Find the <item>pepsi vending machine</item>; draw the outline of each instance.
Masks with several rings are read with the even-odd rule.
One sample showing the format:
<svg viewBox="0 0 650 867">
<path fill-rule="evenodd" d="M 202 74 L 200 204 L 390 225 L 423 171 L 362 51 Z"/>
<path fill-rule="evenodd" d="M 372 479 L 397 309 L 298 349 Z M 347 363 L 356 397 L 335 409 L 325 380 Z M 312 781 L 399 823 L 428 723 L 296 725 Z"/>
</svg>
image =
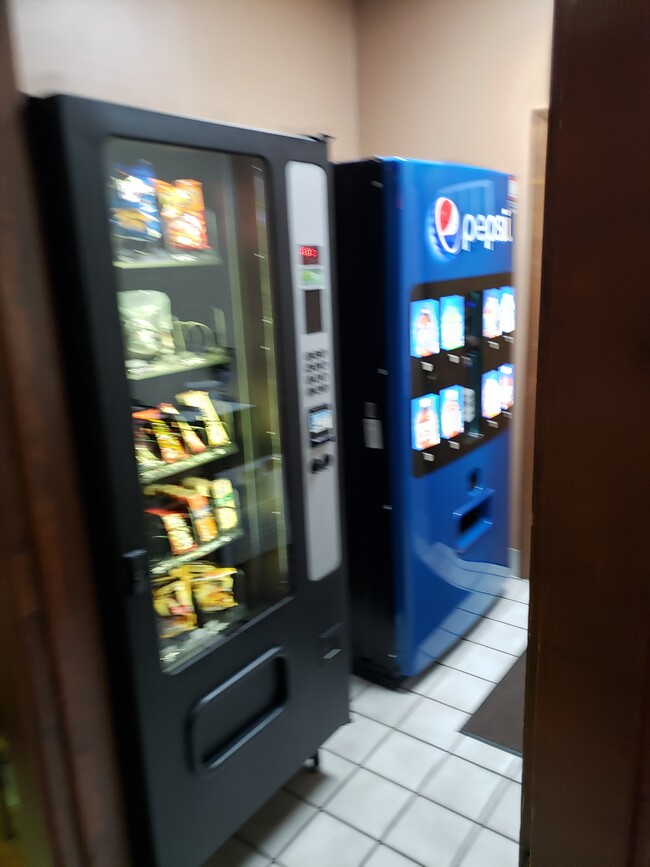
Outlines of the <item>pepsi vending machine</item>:
<svg viewBox="0 0 650 867">
<path fill-rule="evenodd" d="M 508 175 L 473 167 L 390 158 L 369 160 L 335 167 L 343 383 L 343 428 L 346 442 L 345 491 L 348 513 L 355 526 L 349 537 L 354 668 L 361 676 L 390 685 L 420 672 L 449 649 L 492 604 L 507 573 L 509 456 L 515 370 L 511 360 L 515 326 L 515 290 L 512 285 L 514 182 Z"/>
</svg>

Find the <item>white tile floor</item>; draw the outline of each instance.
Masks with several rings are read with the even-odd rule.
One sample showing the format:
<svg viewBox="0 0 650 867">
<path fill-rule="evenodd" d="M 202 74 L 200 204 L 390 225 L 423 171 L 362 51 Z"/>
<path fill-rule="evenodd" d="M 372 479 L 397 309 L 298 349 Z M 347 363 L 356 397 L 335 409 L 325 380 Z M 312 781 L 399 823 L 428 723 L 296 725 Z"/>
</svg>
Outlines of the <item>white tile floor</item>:
<svg viewBox="0 0 650 867">
<path fill-rule="evenodd" d="M 423 676 L 394 692 L 351 678 L 351 723 L 338 730 L 321 749 L 321 773 L 315 774 L 305 768 L 280 790 L 204 867 L 414 867 L 517 867 L 521 790 L 521 758 L 461 734 L 460 729 L 526 648 L 528 608 L 528 582 L 510 577 L 502 592 L 503 597 L 450 654 Z"/>
</svg>

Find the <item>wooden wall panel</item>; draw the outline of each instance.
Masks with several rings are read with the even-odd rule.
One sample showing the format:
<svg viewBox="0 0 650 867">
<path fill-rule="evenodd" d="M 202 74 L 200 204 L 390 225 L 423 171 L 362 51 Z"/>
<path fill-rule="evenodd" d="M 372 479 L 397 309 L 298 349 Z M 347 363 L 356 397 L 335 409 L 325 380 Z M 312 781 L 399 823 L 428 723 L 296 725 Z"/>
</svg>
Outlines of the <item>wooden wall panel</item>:
<svg viewBox="0 0 650 867">
<path fill-rule="evenodd" d="M 2 617 L 12 619 L 5 635 L 13 635 L 6 659 L 20 678 L 12 709 L 22 748 L 30 753 L 30 774 L 46 817 L 45 827 L 54 862 L 61 867 L 128 867 L 105 675 L 96 604 L 73 462 L 62 380 L 22 124 L 24 99 L 15 91 L 6 5 L 0 0 L 0 372 L 0 495 L 3 507 L 0 528 L 0 601 L 7 604 Z"/>
<path fill-rule="evenodd" d="M 650 293 L 648 289 L 648 172 L 650 52 L 650 4 L 645 0 L 557 0 L 556 6 L 546 188 L 536 426 L 531 577 L 531 625 L 524 770 L 523 846 L 532 867 L 648 867 L 647 840 L 648 744 L 650 729 L 644 716 L 649 672 L 650 572 L 647 555 L 649 463 L 648 448 L 650 377 Z"/>
</svg>

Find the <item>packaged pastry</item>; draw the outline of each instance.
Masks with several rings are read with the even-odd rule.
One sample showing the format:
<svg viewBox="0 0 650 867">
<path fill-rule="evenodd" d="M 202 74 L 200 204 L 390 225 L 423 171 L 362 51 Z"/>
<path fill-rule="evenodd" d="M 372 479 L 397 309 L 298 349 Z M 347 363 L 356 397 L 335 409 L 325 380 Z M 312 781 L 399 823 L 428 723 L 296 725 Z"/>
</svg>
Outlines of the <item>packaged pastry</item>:
<svg viewBox="0 0 650 867">
<path fill-rule="evenodd" d="M 192 598 L 191 586 L 188 581 L 167 576 L 160 579 L 155 579 L 152 583 L 153 601 L 154 609 L 159 618 L 159 630 L 162 638 L 169 639 L 185 632 L 194 630 L 197 625 L 197 617 Z"/>
<path fill-rule="evenodd" d="M 151 535 L 158 538 L 162 537 L 166 539 L 171 554 L 178 555 L 186 553 L 196 548 L 196 543 L 186 516 L 180 512 L 162 509 L 148 509 L 144 512 L 150 516 L 153 526 Z"/>
<path fill-rule="evenodd" d="M 213 403 L 207 391 L 191 390 L 176 395 L 178 402 L 186 406 L 198 408 L 204 424 L 208 445 L 215 447 L 222 446 L 230 443 L 230 439 Z"/>
<path fill-rule="evenodd" d="M 208 242 L 205 209 L 201 182 L 189 179 L 180 179 L 171 184 L 157 179 L 156 186 L 166 245 L 173 249 L 197 251 L 210 249 Z"/>
<path fill-rule="evenodd" d="M 169 422 L 172 428 L 178 431 L 182 438 L 185 446 L 190 453 L 197 454 L 201 453 L 206 450 L 206 446 L 202 441 L 196 432 L 191 426 L 185 416 L 180 413 L 173 405 L 164 403 L 159 406 L 163 418 Z"/>
<path fill-rule="evenodd" d="M 196 606 L 199 610 L 205 613 L 213 613 L 237 606 L 234 594 L 234 577 L 238 570 L 233 567 L 222 568 L 206 563 L 194 563 L 172 570 L 170 574 L 190 584 L 193 593 Z"/>
<path fill-rule="evenodd" d="M 118 292 L 118 305 L 123 332 L 126 356 L 129 360 L 150 361 L 160 356 L 174 354 L 175 348 L 173 332 L 173 322 L 170 297 L 165 293 L 155 290 L 129 290 Z"/>
</svg>

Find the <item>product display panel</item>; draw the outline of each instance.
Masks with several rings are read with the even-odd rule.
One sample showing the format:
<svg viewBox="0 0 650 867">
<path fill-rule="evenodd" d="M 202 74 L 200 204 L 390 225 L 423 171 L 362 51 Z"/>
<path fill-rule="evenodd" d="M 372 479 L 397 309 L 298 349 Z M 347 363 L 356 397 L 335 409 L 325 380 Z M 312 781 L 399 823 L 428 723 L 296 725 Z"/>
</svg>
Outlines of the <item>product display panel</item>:
<svg viewBox="0 0 650 867">
<path fill-rule="evenodd" d="M 266 167 L 255 158 L 112 138 L 105 153 L 108 213 L 118 285 L 117 303 L 120 317 L 134 441 L 134 462 L 140 481 L 152 600 L 158 629 L 161 665 L 165 671 L 175 672 L 289 593 L 287 539 L 273 321 L 273 297 L 269 269 Z M 306 262 L 318 262 L 318 248 L 304 251 Z M 317 328 L 320 307 L 314 303 L 309 320 Z"/>
<path fill-rule="evenodd" d="M 418 284 L 411 289 L 408 310 L 411 398 L 409 417 L 414 476 L 425 476 L 449 464 L 498 434 L 510 425 L 514 400 L 514 368 L 510 362 L 515 322 L 515 289 L 505 283 L 511 279 L 511 274 L 498 274 Z M 437 407 L 439 441 L 436 446 L 421 447 L 422 436 L 416 437 L 414 430 L 426 430 L 426 425 L 421 418 L 418 427 L 415 421 L 416 414 L 422 408 L 418 402 L 422 399 Z"/>
</svg>

